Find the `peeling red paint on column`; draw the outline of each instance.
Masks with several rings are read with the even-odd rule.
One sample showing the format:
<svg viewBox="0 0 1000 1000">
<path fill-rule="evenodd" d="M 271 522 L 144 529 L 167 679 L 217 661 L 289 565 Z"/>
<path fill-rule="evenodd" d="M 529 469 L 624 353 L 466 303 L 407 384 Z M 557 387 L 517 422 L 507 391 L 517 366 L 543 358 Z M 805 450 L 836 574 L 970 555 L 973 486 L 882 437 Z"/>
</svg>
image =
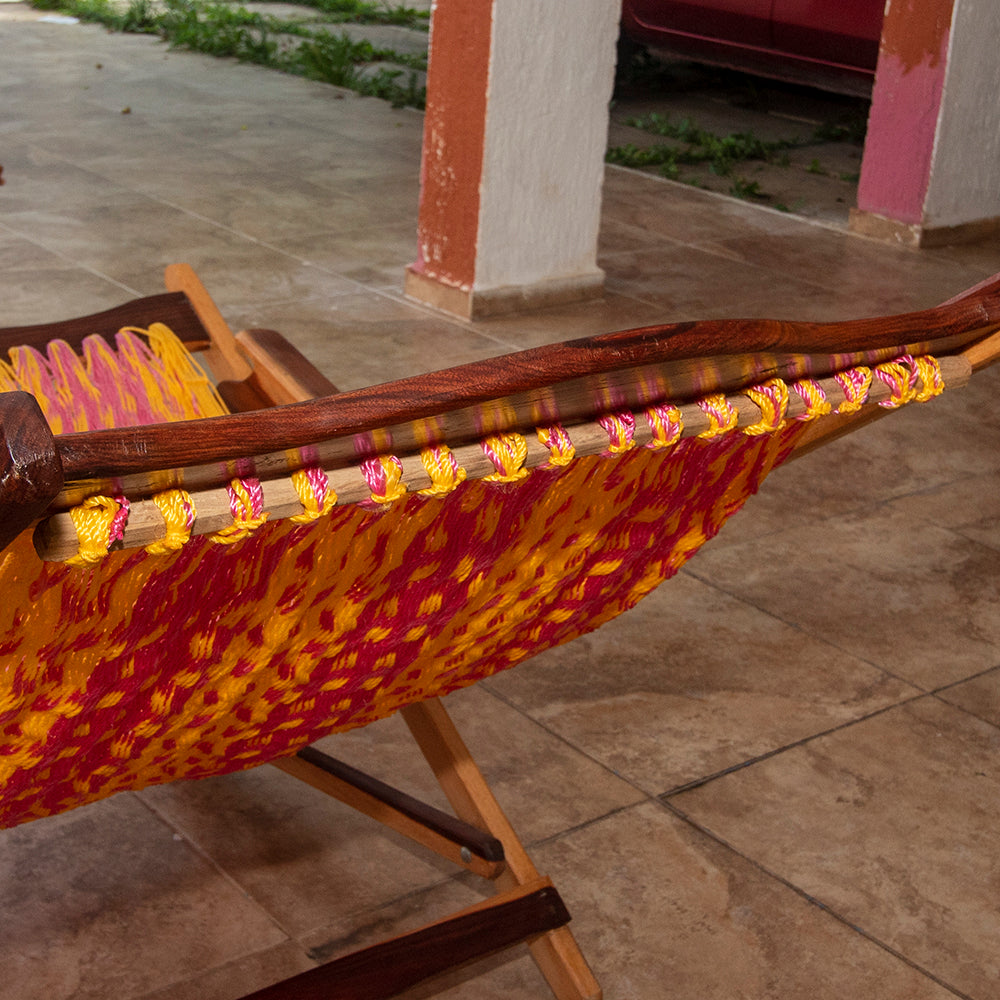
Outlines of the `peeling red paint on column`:
<svg viewBox="0 0 1000 1000">
<path fill-rule="evenodd" d="M 947 54 L 954 0 L 890 0 L 886 13 L 858 193 L 858 209 L 909 224 L 922 224 L 947 63 Z"/>
<path fill-rule="evenodd" d="M 428 72 L 418 232 L 418 259 L 411 269 L 455 288 L 471 289 L 474 280 L 480 206 L 480 184 L 482 172 L 494 0 L 437 0 L 433 9 Z"/>
</svg>

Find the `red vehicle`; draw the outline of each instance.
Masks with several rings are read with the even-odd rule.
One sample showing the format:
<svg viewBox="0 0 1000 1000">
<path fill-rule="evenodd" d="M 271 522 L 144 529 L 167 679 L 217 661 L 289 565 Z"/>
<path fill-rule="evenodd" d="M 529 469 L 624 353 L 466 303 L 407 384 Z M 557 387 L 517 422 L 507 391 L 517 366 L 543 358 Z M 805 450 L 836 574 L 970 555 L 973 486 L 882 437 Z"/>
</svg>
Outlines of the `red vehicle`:
<svg viewBox="0 0 1000 1000">
<path fill-rule="evenodd" d="M 852 94 L 869 95 L 873 78 L 886 0 L 623 0 L 622 35 L 657 52 Z"/>
</svg>

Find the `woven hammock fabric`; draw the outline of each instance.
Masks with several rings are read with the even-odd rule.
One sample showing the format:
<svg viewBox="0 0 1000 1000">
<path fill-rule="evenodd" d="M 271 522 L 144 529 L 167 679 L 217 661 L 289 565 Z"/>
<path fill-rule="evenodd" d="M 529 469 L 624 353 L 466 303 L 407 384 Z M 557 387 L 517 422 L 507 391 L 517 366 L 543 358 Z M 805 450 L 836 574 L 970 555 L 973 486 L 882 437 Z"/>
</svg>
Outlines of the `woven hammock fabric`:
<svg viewBox="0 0 1000 1000">
<path fill-rule="evenodd" d="M 636 447 L 617 455 L 576 458 L 562 467 L 537 469 L 516 482 L 466 481 L 444 497 L 409 495 L 377 509 L 344 505 L 309 523 L 270 522 L 231 547 L 196 537 L 175 553 L 113 552 L 98 564 L 81 568 L 38 561 L 26 532 L 0 558 L 0 826 L 12 826 L 130 788 L 242 769 L 288 754 L 330 733 L 365 725 L 412 702 L 448 693 L 594 629 L 624 611 L 674 572 L 739 508 L 790 448 L 800 424 L 776 434 L 722 434 L 712 440 L 689 438 L 661 451 Z"/>
</svg>

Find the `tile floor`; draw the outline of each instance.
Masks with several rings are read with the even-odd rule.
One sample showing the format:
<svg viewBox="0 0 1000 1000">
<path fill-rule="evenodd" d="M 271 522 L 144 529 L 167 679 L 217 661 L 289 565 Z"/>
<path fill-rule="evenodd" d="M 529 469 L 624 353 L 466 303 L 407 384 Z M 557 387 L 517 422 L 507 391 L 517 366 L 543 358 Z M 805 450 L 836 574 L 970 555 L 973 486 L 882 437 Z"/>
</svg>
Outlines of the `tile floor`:
<svg viewBox="0 0 1000 1000">
<path fill-rule="evenodd" d="M 578 940 L 614 1000 L 812 1000 L 853 995 L 892 1000 L 992 999 L 1000 995 L 1000 532 L 999 370 L 926 407 L 910 409 L 782 469 L 725 532 L 678 577 L 604 630 L 449 699 L 507 810 L 567 899 Z M 194 265 L 234 325 L 268 325 L 284 331 L 344 389 L 577 335 L 690 317 L 765 314 L 824 319 L 927 307 L 1000 269 L 1000 243 L 912 253 L 777 213 L 614 168 L 607 171 L 600 261 L 608 276 L 604 299 L 534 314 L 465 324 L 404 300 L 401 273 L 413 254 L 422 116 L 301 80 L 163 48 L 156 40 L 46 22 L 20 3 L 0 6 L 0 295 L 5 326 L 83 313 L 161 289 L 162 266 L 181 259 Z M 0 998 L 10 1000 L 230 1000 L 374 936 L 476 896 L 438 861 L 266 768 L 252 773 L 126 795 L 0 835 Z M 337 754 L 435 798 L 395 719 L 333 741 Z M 527 956 L 517 955 L 445 984 L 447 998 L 538 998 L 548 993 Z"/>
</svg>

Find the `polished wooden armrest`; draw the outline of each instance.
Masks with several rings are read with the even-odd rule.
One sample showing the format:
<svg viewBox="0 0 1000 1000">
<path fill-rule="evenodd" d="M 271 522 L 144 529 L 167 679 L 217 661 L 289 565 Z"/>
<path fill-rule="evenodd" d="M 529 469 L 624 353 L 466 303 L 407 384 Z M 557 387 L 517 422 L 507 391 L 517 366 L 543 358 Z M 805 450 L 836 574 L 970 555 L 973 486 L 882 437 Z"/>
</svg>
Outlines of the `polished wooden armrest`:
<svg viewBox="0 0 1000 1000">
<path fill-rule="evenodd" d="M 44 512 L 63 485 L 62 466 L 53 435 L 34 397 L 24 392 L 0 392 L 0 551 Z"/>
</svg>

